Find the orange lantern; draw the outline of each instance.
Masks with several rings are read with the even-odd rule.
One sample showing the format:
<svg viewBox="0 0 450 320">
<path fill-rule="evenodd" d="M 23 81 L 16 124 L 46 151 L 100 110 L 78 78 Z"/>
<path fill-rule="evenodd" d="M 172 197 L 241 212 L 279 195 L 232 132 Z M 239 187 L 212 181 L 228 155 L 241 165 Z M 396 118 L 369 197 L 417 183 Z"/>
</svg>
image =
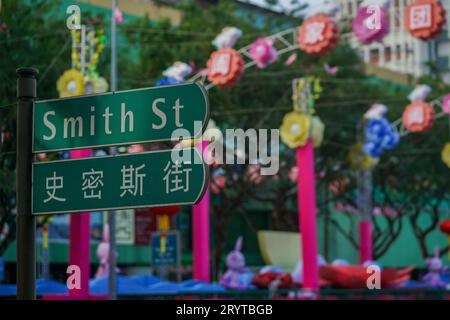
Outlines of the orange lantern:
<svg viewBox="0 0 450 320">
<path fill-rule="evenodd" d="M 324 14 L 318 14 L 305 20 L 299 29 L 298 36 L 299 48 L 309 54 L 315 54 L 319 55 L 327 52 L 335 46 L 338 40 L 339 35 L 337 26 L 329 17 Z"/>
<path fill-rule="evenodd" d="M 441 32 L 446 22 L 446 15 L 445 10 L 438 0 L 416 0 L 407 5 L 405 16 L 405 25 L 408 32 L 414 37 L 424 40 L 431 39 Z"/>
<path fill-rule="evenodd" d="M 210 58 L 207 63 L 207 76 L 209 81 L 220 87 L 228 87 L 233 85 L 238 82 L 243 74 L 244 70 L 244 61 L 241 55 L 235 50 L 231 48 L 221 48 L 211 54 Z"/>
<path fill-rule="evenodd" d="M 420 101 L 414 102 L 407 106 L 404 111 L 402 116 L 403 124 L 409 131 L 414 132 L 423 132 L 431 128 L 433 124 L 434 120 L 435 113 L 434 109 L 430 104 Z"/>
</svg>

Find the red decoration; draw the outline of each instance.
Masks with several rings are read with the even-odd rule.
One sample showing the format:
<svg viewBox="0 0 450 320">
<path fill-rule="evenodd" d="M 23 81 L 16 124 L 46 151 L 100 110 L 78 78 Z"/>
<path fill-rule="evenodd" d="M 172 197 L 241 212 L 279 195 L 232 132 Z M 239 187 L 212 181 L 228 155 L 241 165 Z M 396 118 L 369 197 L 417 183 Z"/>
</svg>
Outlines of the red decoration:
<svg viewBox="0 0 450 320">
<path fill-rule="evenodd" d="M 421 101 L 412 103 L 406 107 L 403 113 L 403 124 L 409 131 L 414 132 L 423 132 L 431 128 L 433 124 L 434 120 L 435 113 L 434 108 L 429 104 Z"/>
<path fill-rule="evenodd" d="M 155 215 L 168 215 L 170 216 L 175 214 L 181 211 L 181 206 L 179 205 L 173 205 L 175 206 L 170 206 L 158 207 L 150 208 L 150 212 Z"/>
<path fill-rule="evenodd" d="M 345 191 L 346 187 L 346 182 L 343 178 L 339 177 L 333 180 L 328 183 L 328 188 L 330 192 L 331 192 L 336 196 L 341 194 Z"/>
<path fill-rule="evenodd" d="M 289 273 L 271 272 L 267 272 L 265 273 L 259 274 L 255 276 L 252 280 L 252 284 L 261 289 L 265 289 L 269 288 L 272 282 L 277 281 L 278 281 L 278 289 L 288 289 L 292 287 L 293 285 L 293 281 L 291 276 Z"/>
<path fill-rule="evenodd" d="M 443 220 L 445 221 L 441 222 L 439 227 L 440 227 L 441 232 L 446 234 L 450 236 L 450 220 Z"/>
<path fill-rule="evenodd" d="M 319 14 L 305 20 L 299 29 L 298 40 L 300 49 L 309 54 L 316 54 L 318 55 L 323 54 L 331 50 L 337 43 L 339 36 L 337 25 L 327 16 L 323 14 Z"/>
<path fill-rule="evenodd" d="M 240 79 L 243 74 L 244 70 L 244 61 L 241 55 L 235 50 L 231 48 L 221 48 L 211 54 L 210 58 L 207 63 L 207 76 L 209 81 L 220 87 L 228 87 L 233 85 L 237 83 Z"/>
<path fill-rule="evenodd" d="M 446 21 L 446 15 L 445 10 L 438 0 L 416 0 L 407 5 L 405 16 L 405 25 L 407 30 L 412 36 L 423 40 L 427 40 L 432 38 L 442 31 Z"/>
</svg>

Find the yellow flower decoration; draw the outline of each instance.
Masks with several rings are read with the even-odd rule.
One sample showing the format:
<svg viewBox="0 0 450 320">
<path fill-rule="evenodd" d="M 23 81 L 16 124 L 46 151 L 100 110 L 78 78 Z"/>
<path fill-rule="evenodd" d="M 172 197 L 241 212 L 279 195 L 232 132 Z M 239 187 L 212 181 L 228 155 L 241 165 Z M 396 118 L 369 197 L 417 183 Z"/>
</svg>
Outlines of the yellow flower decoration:
<svg viewBox="0 0 450 320">
<path fill-rule="evenodd" d="M 311 137 L 314 143 L 315 148 L 316 147 L 320 147 L 323 141 L 325 126 L 318 116 L 313 116 L 311 119 Z"/>
<path fill-rule="evenodd" d="M 79 71 L 74 69 L 70 69 L 65 71 L 62 76 L 58 79 L 57 84 L 57 89 L 61 98 L 68 97 L 83 95 L 84 93 L 84 81 L 82 73 Z"/>
<path fill-rule="evenodd" d="M 350 150 L 349 155 L 349 160 L 351 164 L 352 167 L 356 169 L 369 169 L 373 167 L 378 163 L 378 159 L 377 158 L 373 158 L 369 156 L 365 153 L 363 149 L 363 144 L 359 143 L 353 146 Z"/>
<path fill-rule="evenodd" d="M 443 162 L 450 168 L 450 142 L 447 142 L 441 153 L 441 157 Z"/>
<path fill-rule="evenodd" d="M 105 78 L 101 77 L 97 77 L 92 80 L 93 88 L 93 92 L 96 93 L 102 93 L 107 92 L 109 87 L 108 83 Z"/>
<path fill-rule="evenodd" d="M 309 135 L 309 131 L 311 126 L 311 122 L 310 117 L 304 114 L 297 112 L 290 112 L 285 115 L 283 119 L 282 124 L 280 128 L 280 133 L 282 141 L 291 148 L 296 148 L 305 145 L 308 139 Z"/>
</svg>

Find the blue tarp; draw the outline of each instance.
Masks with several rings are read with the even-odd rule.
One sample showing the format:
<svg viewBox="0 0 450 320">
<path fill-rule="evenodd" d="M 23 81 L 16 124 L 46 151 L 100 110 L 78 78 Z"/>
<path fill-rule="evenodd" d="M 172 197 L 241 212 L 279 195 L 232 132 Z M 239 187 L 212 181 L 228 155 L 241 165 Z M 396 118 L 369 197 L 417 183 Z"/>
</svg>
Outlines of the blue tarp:
<svg viewBox="0 0 450 320">
<path fill-rule="evenodd" d="M 47 279 L 37 279 L 36 282 L 36 293 L 37 295 L 50 294 L 64 294 L 68 293 L 68 290 L 66 285 L 56 281 Z"/>
<path fill-rule="evenodd" d="M 211 284 L 195 280 L 189 280 L 178 283 L 169 281 L 163 281 L 158 277 L 150 275 L 129 276 L 117 275 L 117 295 L 170 295 L 180 293 L 217 292 L 221 292 L 225 290 L 220 284 Z M 64 294 L 68 293 L 66 285 L 57 281 L 46 279 L 38 279 L 36 282 L 36 292 L 38 296 L 46 294 Z M 108 277 L 104 277 L 99 279 L 92 279 L 90 282 L 90 294 L 108 294 Z M 0 296 L 16 296 L 16 285 L 0 285 Z"/>
</svg>

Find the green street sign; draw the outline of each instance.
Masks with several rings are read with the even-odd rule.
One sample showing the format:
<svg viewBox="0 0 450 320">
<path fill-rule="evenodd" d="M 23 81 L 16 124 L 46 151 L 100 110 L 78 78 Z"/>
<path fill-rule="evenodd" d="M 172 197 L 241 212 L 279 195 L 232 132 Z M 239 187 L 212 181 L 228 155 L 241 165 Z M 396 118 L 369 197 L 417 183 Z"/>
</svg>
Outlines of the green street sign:
<svg viewBox="0 0 450 320">
<path fill-rule="evenodd" d="M 207 167 L 198 151 L 194 148 L 188 148 L 101 157 L 33 163 L 32 212 L 36 215 L 122 209 L 171 205 L 189 205 L 197 203 L 201 198 L 207 187 Z"/>
<path fill-rule="evenodd" d="M 191 138 L 199 136 L 204 130 L 209 120 L 209 103 L 207 94 L 203 86 L 197 83 L 186 83 L 176 85 L 117 92 L 69 98 L 41 101 L 35 102 L 33 118 L 33 152 L 45 152 L 106 146 L 169 140 L 178 140 L 180 135 L 175 134 L 177 129 L 182 130 L 184 138 Z"/>
</svg>

